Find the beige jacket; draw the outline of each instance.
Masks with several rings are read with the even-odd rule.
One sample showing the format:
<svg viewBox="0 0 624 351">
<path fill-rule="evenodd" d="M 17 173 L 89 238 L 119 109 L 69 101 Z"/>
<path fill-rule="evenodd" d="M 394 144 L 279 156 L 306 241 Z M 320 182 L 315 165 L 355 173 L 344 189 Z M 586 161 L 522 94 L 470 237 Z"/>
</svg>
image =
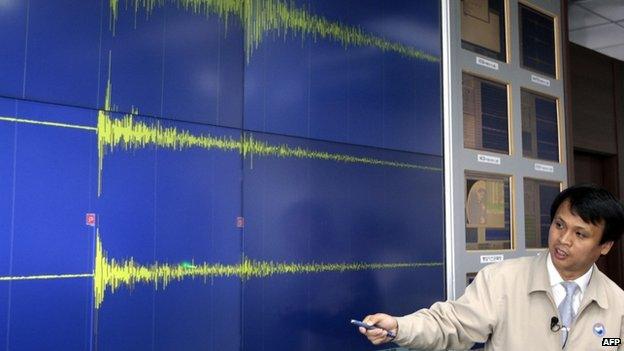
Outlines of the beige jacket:
<svg viewBox="0 0 624 351">
<path fill-rule="evenodd" d="M 409 315 L 397 318 L 399 327 L 395 342 L 401 346 L 425 350 L 468 349 L 475 342 L 486 342 L 485 350 L 513 351 L 518 350 L 561 350 L 562 344 L 560 332 L 553 332 L 550 327 L 551 318 L 559 314 L 552 296 L 546 264 L 547 252 L 538 256 L 514 259 L 487 266 L 480 271 L 474 281 L 467 288 L 464 295 L 455 301 L 437 302 L 428 309 L 423 309 Z M 624 351 L 624 346 L 614 347 L 602 346 L 602 337 L 595 334 L 594 327 L 599 323 L 604 326 L 604 337 L 615 337 L 624 338 L 624 291 L 615 284 L 594 266 L 592 276 L 583 296 L 576 318 L 572 325 L 565 350 L 583 351 L 596 350 L 605 351 Z"/>
</svg>

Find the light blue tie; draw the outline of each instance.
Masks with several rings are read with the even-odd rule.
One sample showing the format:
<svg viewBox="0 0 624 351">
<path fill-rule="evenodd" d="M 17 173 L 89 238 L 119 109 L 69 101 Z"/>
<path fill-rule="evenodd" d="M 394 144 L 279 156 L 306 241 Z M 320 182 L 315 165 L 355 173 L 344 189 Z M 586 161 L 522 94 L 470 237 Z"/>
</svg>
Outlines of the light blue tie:
<svg viewBox="0 0 624 351">
<path fill-rule="evenodd" d="M 562 342 L 565 342 L 568 336 L 570 326 L 574 318 L 573 305 L 573 298 L 574 294 L 579 287 L 576 283 L 572 281 L 562 282 L 562 284 L 566 291 L 566 295 L 564 299 L 558 307 L 562 325 L 568 328 L 561 333 Z"/>
<path fill-rule="evenodd" d="M 573 298 L 574 294 L 578 288 L 578 285 L 572 281 L 567 282 L 561 282 L 566 291 L 566 295 L 564 299 L 558 308 L 563 326 L 565 326 L 569 328 L 572 323 L 574 317 L 573 306 Z"/>
</svg>

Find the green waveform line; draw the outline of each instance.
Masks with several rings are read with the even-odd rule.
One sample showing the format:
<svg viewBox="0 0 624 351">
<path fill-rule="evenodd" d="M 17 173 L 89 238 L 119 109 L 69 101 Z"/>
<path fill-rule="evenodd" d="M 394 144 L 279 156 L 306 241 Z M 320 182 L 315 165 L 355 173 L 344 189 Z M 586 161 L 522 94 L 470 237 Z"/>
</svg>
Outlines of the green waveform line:
<svg viewBox="0 0 624 351">
<path fill-rule="evenodd" d="M 164 127 L 158 123 L 152 124 L 136 121 L 133 115 L 128 114 L 119 119 L 111 119 L 106 111 L 101 111 L 98 120 L 98 134 L 102 151 L 111 151 L 119 147 L 125 150 L 145 148 L 149 145 L 153 145 L 172 150 L 180 150 L 192 148 L 200 148 L 208 150 L 217 149 L 224 151 L 237 151 L 246 158 L 253 155 L 264 156 L 274 156 L 284 158 L 315 159 L 347 163 L 355 163 L 432 171 L 441 171 L 441 168 L 426 166 L 404 162 L 393 161 L 328 152 L 299 147 L 295 147 L 285 144 L 274 145 L 255 139 L 252 133 L 244 133 L 241 139 L 237 139 L 227 136 L 213 136 L 209 134 L 203 134 L 195 135 L 186 130 L 179 130 L 175 127 Z"/>
<path fill-rule="evenodd" d="M 96 132 L 98 147 L 98 197 L 102 191 L 102 177 L 105 155 L 119 148 L 126 150 L 134 150 L 144 148 L 152 145 L 171 150 L 180 151 L 184 149 L 197 148 L 208 150 L 234 151 L 239 153 L 245 158 L 254 156 L 305 159 L 329 161 L 344 163 L 359 164 L 436 172 L 440 172 L 443 168 L 389 160 L 322 151 L 282 144 L 274 145 L 255 139 L 252 133 L 245 133 L 240 140 L 227 136 L 213 136 L 209 134 L 203 134 L 195 135 L 186 130 L 179 130 L 175 127 L 163 127 L 160 123 L 148 124 L 134 120 L 134 115 L 128 114 L 118 119 L 110 118 L 110 112 L 103 110 L 98 110 L 98 127 L 93 127 L 27 119 L 0 117 L 0 121 L 85 130 Z"/>
<path fill-rule="evenodd" d="M 340 43 L 345 49 L 352 46 L 361 46 L 374 47 L 385 52 L 394 52 L 406 57 L 431 62 L 438 62 L 439 58 L 412 47 L 388 40 L 382 37 L 369 34 L 357 27 L 345 25 L 339 22 L 328 20 L 320 16 L 310 13 L 305 9 L 297 8 L 293 2 L 287 2 L 276 0 L 128 0 L 126 6 L 130 4 L 136 15 L 141 8 L 149 15 L 153 12 L 156 7 L 163 7 L 167 1 L 187 11 L 206 16 L 217 15 L 227 23 L 229 17 L 237 17 L 242 24 L 245 35 L 245 48 L 246 58 L 248 63 L 254 50 L 258 48 L 266 33 L 272 33 L 285 39 L 290 31 L 293 36 L 299 36 L 303 39 L 310 37 L 315 40 L 318 38 L 327 39 Z M 119 15 L 119 0 L 110 0 L 110 12 L 111 28 L 114 32 Z"/>
<path fill-rule="evenodd" d="M 252 133 L 244 133 L 239 140 L 228 136 L 213 136 L 209 134 L 202 134 L 196 135 L 187 130 L 179 130 L 175 127 L 164 127 L 158 122 L 149 124 L 135 120 L 138 110 L 126 114 L 119 118 L 111 118 L 110 115 L 114 109 L 111 99 L 112 85 L 109 78 L 106 90 L 104 108 L 98 111 L 96 127 L 11 117 L 0 117 L 0 121 L 93 131 L 97 133 L 98 163 L 98 197 L 102 192 L 102 179 L 105 155 L 119 148 L 126 150 L 134 150 L 144 148 L 150 145 L 172 150 L 180 151 L 184 149 L 197 148 L 208 150 L 218 150 L 232 152 L 237 152 L 245 158 L 255 156 L 307 159 L 390 167 L 395 168 L 439 172 L 443 168 L 389 160 L 322 151 L 282 144 L 274 145 L 255 139 Z"/>
<path fill-rule="evenodd" d="M 197 148 L 208 150 L 234 151 L 239 153 L 245 158 L 254 156 L 305 159 L 329 161 L 344 163 L 359 164 L 437 172 L 443 171 L 440 167 L 425 166 L 417 164 L 322 151 L 299 147 L 295 147 L 285 144 L 274 145 L 255 139 L 252 133 L 245 133 L 240 140 L 227 136 L 213 136 L 209 134 L 203 134 L 195 135 L 186 130 L 179 130 L 175 127 L 164 127 L 158 123 L 151 124 L 135 121 L 133 114 L 127 114 L 121 118 L 117 119 L 110 118 L 110 112 L 103 110 L 98 110 L 98 127 L 90 127 L 86 126 L 8 117 L 0 117 L 0 121 L 66 128 L 94 131 L 97 135 L 98 153 L 98 197 L 102 191 L 102 177 L 105 155 L 119 148 L 126 150 L 134 150 L 144 148 L 152 145 L 167 149 L 179 151 L 184 149 Z"/>
<path fill-rule="evenodd" d="M 97 131 L 97 128 L 93 127 L 78 125 L 60 123 L 45 121 L 41 121 L 25 119 L 18 118 L 4 117 L 0 116 L 0 121 L 20 123 L 49 126 L 66 128 L 75 129 L 80 129 L 84 130 Z"/>
<path fill-rule="evenodd" d="M 155 290 L 164 289 L 173 282 L 178 282 L 188 279 L 203 279 L 205 283 L 209 278 L 228 278 L 235 277 L 243 281 L 255 278 L 266 278 L 276 275 L 314 274 L 331 272 L 340 273 L 362 271 L 402 269 L 411 269 L 443 266 L 443 262 L 415 262 L 381 263 L 350 262 L 328 263 L 293 263 L 253 260 L 243 255 L 240 263 L 234 264 L 184 262 L 180 264 L 156 263 L 145 265 L 137 263 L 133 258 L 118 260 L 109 258 L 107 252 L 104 248 L 97 228 L 96 235 L 95 260 L 92 274 L 57 274 L 22 276 L 0 276 L 0 281 L 16 281 L 93 278 L 93 295 L 96 309 L 100 308 L 105 298 L 107 292 L 114 293 L 123 286 L 131 289 L 138 284 L 152 285 Z"/>
<path fill-rule="evenodd" d="M 17 281 L 38 280 L 43 280 L 64 279 L 87 278 L 91 278 L 95 275 L 86 273 L 84 274 L 70 274 L 48 275 L 42 275 L 20 276 L 0 276 L 0 281 Z"/>
<path fill-rule="evenodd" d="M 164 127 L 158 123 L 151 124 L 135 121 L 133 114 L 128 114 L 118 120 L 110 118 L 109 113 L 101 110 L 98 116 L 98 126 L 99 176 L 98 189 L 101 194 L 101 177 L 103 170 L 103 161 L 106 154 L 117 148 L 127 150 L 144 148 L 151 144 L 165 149 L 178 150 L 193 148 L 200 148 L 208 150 L 216 149 L 224 151 L 236 151 L 245 158 L 256 155 L 265 157 L 272 156 L 282 158 L 292 158 L 331 161 L 345 163 L 360 164 L 438 172 L 443 170 L 439 167 L 433 167 L 404 162 L 384 160 L 380 159 L 314 150 L 300 147 L 293 147 L 286 144 L 272 145 L 266 142 L 255 139 L 251 133 L 245 133 L 240 140 L 227 136 L 213 136 L 209 134 L 195 135 L 186 130 L 179 130 L 175 127 Z"/>
<path fill-rule="evenodd" d="M 93 276 L 94 282 L 94 295 L 96 310 L 100 307 L 104 300 L 107 291 L 113 293 L 123 286 L 131 288 L 138 284 L 152 284 L 155 290 L 164 289 L 173 282 L 188 279 L 203 279 L 205 283 L 209 278 L 230 277 L 237 277 L 244 281 L 253 278 L 264 278 L 275 275 L 292 274 L 307 274 L 329 272 L 338 272 L 391 269 L 402 269 L 443 266 L 442 262 L 373 263 L 363 263 L 359 262 L 347 263 L 291 263 L 253 260 L 243 256 L 240 264 L 198 263 L 185 261 L 181 264 L 155 263 L 148 265 L 138 264 L 132 257 L 120 261 L 108 257 L 108 253 L 104 248 L 97 228 L 96 233 L 95 263 Z"/>
</svg>

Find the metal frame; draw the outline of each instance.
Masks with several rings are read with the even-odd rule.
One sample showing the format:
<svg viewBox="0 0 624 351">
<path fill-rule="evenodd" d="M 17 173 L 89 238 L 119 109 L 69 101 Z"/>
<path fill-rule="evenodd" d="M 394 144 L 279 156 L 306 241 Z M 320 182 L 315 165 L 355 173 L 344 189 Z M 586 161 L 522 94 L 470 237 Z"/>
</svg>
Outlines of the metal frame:
<svg viewBox="0 0 624 351">
<path fill-rule="evenodd" d="M 460 0 L 442 0 L 443 74 L 445 180 L 446 269 L 447 297 L 453 300 L 464 293 L 466 274 L 480 270 L 485 264 L 481 263 L 482 256 L 493 255 L 503 255 L 504 259 L 532 255 L 543 250 L 525 248 L 524 201 L 524 178 L 559 182 L 565 189 L 567 185 L 566 144 L 564 105 L 564 84 L 562 71 L 561 2 L 551 0 L 504 0 L 507 62 L 498 61 L 461 48 Z M 467 251 L 465 240 L 465 171 L 509 175 L 511 192 L 512 250 Z M 462 72 L 508 84 L 509 132 L 510 155 L 484 151 L 465 149 L 463 138 Z M 521 88 L 557 99 L 560 162 L 531 159 L 522 156 Z M 520 64 L 519 19 L 519 2 L 554 18 L 556 79 L 524 68 Z M 477 159 L 481 156 L 498 158 L 500 164 L 483 163 Z M 477 63 L 478 57 L 495 64 L 498 70 Z"/>
</svg>

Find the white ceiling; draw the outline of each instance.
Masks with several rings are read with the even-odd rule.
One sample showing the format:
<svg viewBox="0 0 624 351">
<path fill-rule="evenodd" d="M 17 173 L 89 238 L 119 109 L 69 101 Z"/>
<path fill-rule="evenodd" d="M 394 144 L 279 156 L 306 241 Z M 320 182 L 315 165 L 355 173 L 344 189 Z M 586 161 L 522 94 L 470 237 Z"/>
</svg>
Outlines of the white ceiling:
<svg viewBox="0 0 624 351">
<path fill-rule="evenodd" d="M 568 10 L 569 40 L 575 43 L 602 53 L 619 60 L 624 61 L 624 0 L 570 0 Z"/>
</svg>

